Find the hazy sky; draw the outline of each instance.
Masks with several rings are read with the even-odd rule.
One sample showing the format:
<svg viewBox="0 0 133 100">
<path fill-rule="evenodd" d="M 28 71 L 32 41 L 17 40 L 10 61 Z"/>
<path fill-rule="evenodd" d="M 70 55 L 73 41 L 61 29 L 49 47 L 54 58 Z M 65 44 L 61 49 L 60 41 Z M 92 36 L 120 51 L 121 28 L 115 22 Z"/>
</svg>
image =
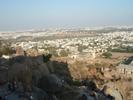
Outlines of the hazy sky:
<svg viewBox="0 0 133 100">
<path fill-rule="evenodd" d="M 99 26 L 126 25 L 133 25 L 133 0 L 0 0 L 0 31 L 3 30 L 17 30 L 30 29 L 32 28 L 37 29 L 48 27 L 86 27 L 95 26 Z"/>
</svg>

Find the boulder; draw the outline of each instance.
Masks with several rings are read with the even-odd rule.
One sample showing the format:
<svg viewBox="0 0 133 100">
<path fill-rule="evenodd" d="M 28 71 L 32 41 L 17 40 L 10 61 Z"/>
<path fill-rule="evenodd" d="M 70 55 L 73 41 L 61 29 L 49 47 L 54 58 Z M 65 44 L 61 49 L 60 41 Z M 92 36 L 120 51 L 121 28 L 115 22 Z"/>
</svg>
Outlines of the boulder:
<svg viewBox="0 0 133 100">
<path fill-rule="evenodd" d="M 63 86 L 62 82 L 56 75 L 52 74 L 50 75 L 44 76 L 39 80 L 38 87 L 49 93 L 56 93 L 61 91 Z"/>
<path fill-rule="evenodd" d="M 106 93 L 107 94 L 114 97 L 115 99 L 116 100 L 123 100 L 122 97 L 121 93 L 117 90 L 112 88 L 109 88 L 108 86 Z"/>
</svg>

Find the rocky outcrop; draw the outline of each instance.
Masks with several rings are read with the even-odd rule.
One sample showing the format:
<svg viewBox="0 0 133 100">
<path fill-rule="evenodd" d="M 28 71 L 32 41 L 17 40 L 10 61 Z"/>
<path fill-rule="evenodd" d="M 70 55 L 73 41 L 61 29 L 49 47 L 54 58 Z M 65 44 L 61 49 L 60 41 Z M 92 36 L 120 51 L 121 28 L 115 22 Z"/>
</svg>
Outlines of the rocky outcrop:
<svg viewBox="0 0 133 100">
<path fill-rule="evenodd" d="M 23 98 L 27 99 L 34 98 L 36 100 L 114 100 L 113 96 L 110 95 L 114 95 L 108 92 L 106 93 L 99 89 L 97 85 L 97 83 L 92 80 L 89 79 L 89 78 L 83 81 L 83 79 L 85 79 L 88 72 L 89 71 L 87 67 L 82 67 L 79 65 L 78 69 L 69 69 L 71 67 L 69 66 L 68 66 L 67 62 L 50 61 L 49 58 L 47 59 L 48 56 L 44 56 L 46 57 L 40 55 L 40 56 L 33 57 L 23 56 L 18 56 L 10 59 L 9 62 L 8 70 L 8 74 L 7 78 L 9 79 L 8 84 L 8 88 L 11 87 L 15 88 L 15 89 L 12 90 L 12 88 L 6 91 L 10 91 L 11 94 L 8 95 L 8 98 L 14 98 L 13 100 L 20 100 Z M 81 76 L 79 80 L 75 81 L 71 75 L 71 73 L 72 70 L 76 73 L 78 72 Z M 96 74 L 96 69 L 93 69 L 92 71 L 91 69 L 91 73 L 95 72 Z M 17 95 L 21 97 L 20 98 L 16 98 Z M 15 87 L 14 86 L 14 81 L 15 83 Z M 13 99 L 10 99 L 8 100 L 12 100 Z M 44 59 L 45 57 L 45 61 Z"/>
<path fill-rule="evenodd" d="M 43 76 L 39 81 L 38 87 L 49 93 L 52 93 L 50 94 L 60 92 L 62 90 L 63 86 L 62 80 L 57 77 L 56 75 L 52 74 L 51 75 Z"/>
</svg>

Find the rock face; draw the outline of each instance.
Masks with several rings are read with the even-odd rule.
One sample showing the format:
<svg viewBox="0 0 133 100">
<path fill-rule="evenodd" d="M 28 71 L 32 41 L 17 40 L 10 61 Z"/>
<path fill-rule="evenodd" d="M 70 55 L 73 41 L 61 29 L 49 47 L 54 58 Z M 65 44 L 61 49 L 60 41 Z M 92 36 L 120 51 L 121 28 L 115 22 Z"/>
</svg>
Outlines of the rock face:
<svg viewBox="0 0 133 100">
<path fill-rule="evenodd" d="M 15 91 L 7 90 L 5 90 L 9 92 L 12 93 L 8 95 L 9 100 L 22 100 L 24 98 L 23 100 L 29 100 L 30 98 L 34 98 L 33 100 L 113 100 L 115 99 L 111 96 L 107 96 L 109 95 L 107 94 L 115 96 L 113 93 L 108 92 L 106 93 L 98 89 L 97 85 L 95 82 L 88 80 L 90 79 L 83 81 L 77 81 L 79 84 L 76 83 L 71 76 L 71 75 L 68 64 L 63 62 L 54 61 L 50 61 L 49 58 L 40 55 L 40 56 L 33 57 L 23 56 L 18 56 L 13 58 L 9 60 L 8 72 L 8 76 L 7 77 L 9 81 L 9 83 L 13 81 L 13 82 L 17 83 L 15 85 Z M 81 69 L 81 72 L 79 71 L 78 70 L 79 74 L 83 74 L 84 73 L 83 77 L 80 78 L 83 79 L 86 74 L 85 72 L 88 72 L 88 69 L 84 67 L 85 68 Z M 22 98 L 15 98 L 18 96 L 19 96 L 22 95 Z M 78 66 L 79 70 L 80 70 L 81 66 Z M 118 100 L 122 100 L 120 99 L 118 98 Z M 9 99 L 12 98 L 14 99 Z M 44 59 L 45 57 L 45 61 Z"/>
<path fill-rule="evenodd" d="M 25 54 L 23 49 L 21 49 L 23 48 L 19 46 L 17 47 L 16 48 L 16 55 L 21 56 L 19 55 L 24 55 Z"/>
<path fill-rule="evenodd" d="M 8 70 L 5 66 L 1 66 L 0 64 L 0 85 L 5 83 L 6 81 L 7 83 L 7 74 L 8 76 L 7 70 Z"/>
<path fill-rule="evenodd" d="M 42 77 L 39 81 L 39 85 L 38 83 L 39 88 L 40 88 L 49 93 L 55 93 L 60 92 L 63 86 L 62 82 L 56 75 L 52 74 L 47 76 Z"/>
<path fill-rule="evenodd" d="M 123 98 L 121 94 L 118 90 L 108 87 L 107 86 L 106 93 L 107 94 L 112 96 L 116 99 L 114 100 L 123 100 Z"/>
</svg>

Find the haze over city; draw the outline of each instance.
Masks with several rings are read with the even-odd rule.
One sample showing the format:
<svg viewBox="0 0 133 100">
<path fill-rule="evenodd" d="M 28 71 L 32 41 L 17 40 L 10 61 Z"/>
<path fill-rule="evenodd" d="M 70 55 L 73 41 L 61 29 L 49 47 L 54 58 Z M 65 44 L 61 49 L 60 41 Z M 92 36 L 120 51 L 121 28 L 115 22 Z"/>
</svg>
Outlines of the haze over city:
<svg viewBox="0 0 133 100">
<path fill-rule="evenodd" d="M 0 31 L 8 31 L 13 30 L 11 31 L 22 30 L 32 29 L 53 28 L 70 28 L 75 27 L 73 28 L 83 27 L 112 26 L 120 26 L 125 25 L 123 26 L 128 26 L 132 25 L 133 21 L 133 11 L 132 13 L 133 5 L 132 7 L 133 1 L 131 0 L 2 0 L 0 3 Z"/>
<path fill-rule="evenodd" d="M 133 100 L 133 10 L 133 0 L 1 0 L 0 5 L 0 100 Z"/>
</svg>

